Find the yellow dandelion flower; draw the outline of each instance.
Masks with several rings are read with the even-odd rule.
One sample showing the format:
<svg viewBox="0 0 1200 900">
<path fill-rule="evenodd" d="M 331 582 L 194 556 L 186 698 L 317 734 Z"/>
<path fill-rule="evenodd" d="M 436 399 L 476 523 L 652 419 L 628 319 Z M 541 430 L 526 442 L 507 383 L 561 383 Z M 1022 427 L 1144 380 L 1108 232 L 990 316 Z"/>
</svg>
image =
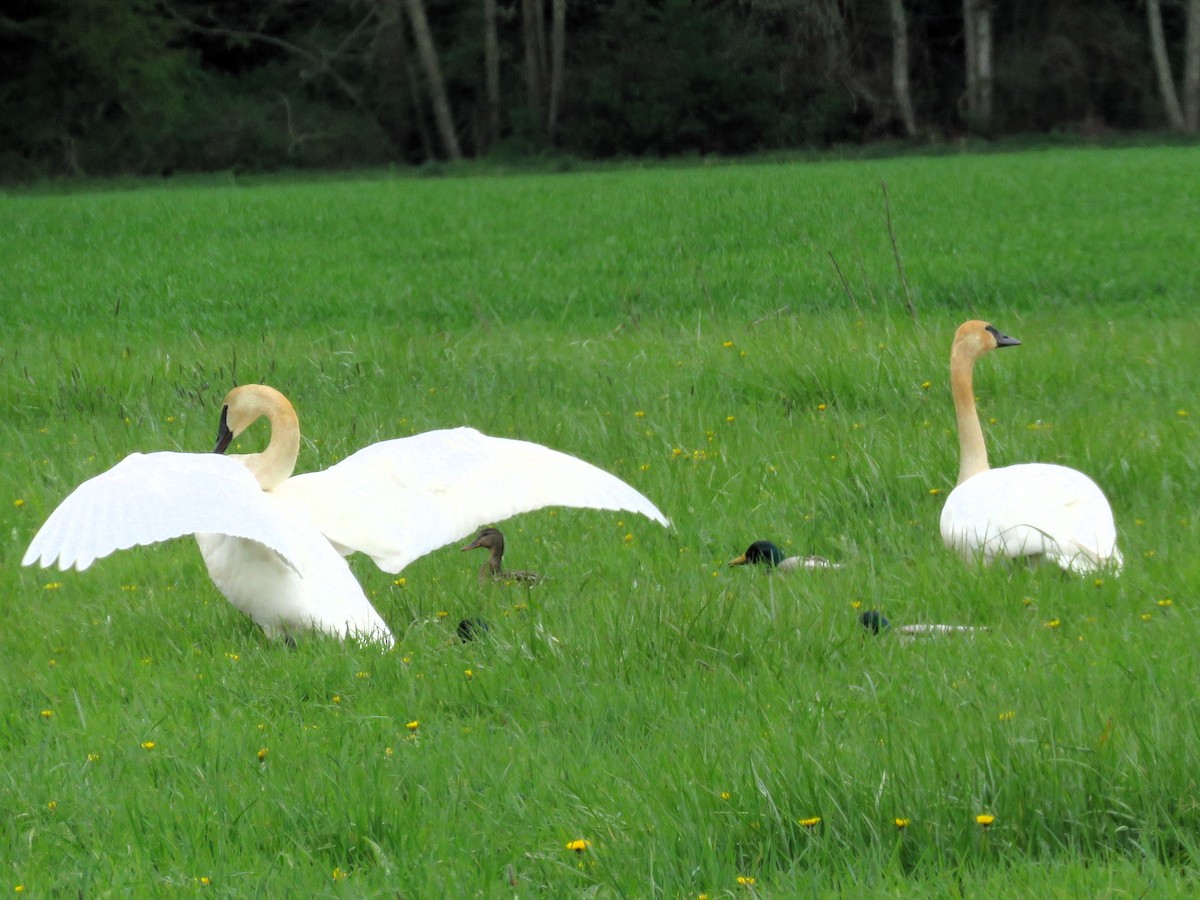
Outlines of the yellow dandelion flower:
<svg viewBox="0 0 1200 900">
<path fill-rule="evenodd" d="M 577 853 L 581 853 L 587 850 L 591 845 L 590 841 L 583 839 L 578 839 L 567 842 L 566 849 Z"/>
<path fill-rule="evenodd" d="M 393 580 L 393 584 L 402 587 L 406 585 L 406 577 L 399 577 Z"/>
<path fill-rule="evenodd" d="M 339 695 L 335 695 L 331 697 L 331 702 L 336 705 L 341 703 L 342 699 Z"/>
<path fill-rule="evenodd" d="M 1140 617 L 1143 622 L 1150 622 L 1153 618 L 1152 614 L 1148 613 L 1143 613 Z"/>
<path fill-rule="evenodd" d="M 257 750 L 257 758 L 260 762 L 264 762 L 267 757 L 268 753 L 268 748 L 264 747 Z"/>
<path fill-rule="evenodd" d="M 733 423 L 736 419 L 737 418 L 733 415 L 728 415 L 725 421 L 728 423 Z"/>
<path fill-rule="evenodd" d="M 44 719 L 51 719 L 54 715 L 54 711 L 50 709 L 44 709 L 40 711 L 40 716 Z"/>
<path fill-rule="evenodd" d="M 394 752 L 392 747 L 388 746 L 389 747 L 385 747 L 384 753 L 386 757 L 392 757 Z"/>
<path fill-rule="evenodd" d="M 1094 586 L 1098 588 L 1102 587 L 1104 584 L 1104 579 L 1100 578 L 1094 579 Z"/>
<path fill-rule="evenodd" d="M 626 533 L 623 538 L 624 543 L 632 543 L 634 539 L 632 533 Z"/>
<path fill-rule="evenodd" d="M 910 819 L 906 818 L 898 818 L 900 817 L 894 819 L 894 823 L 897 828 L 901 830 L 906 829 L 910 824 Z"/>
<path fill-rule="evenodd" d="M 414 720 L 407 723 L 405 727 L 411 732 L 413 732 L 417 730 L 420 724 L 419 720 Z"/>
<path fill-rule="evenodd" d="M 1177 416 L 1182 418 L 1186 418 L 1190 415 L 1186 409 L 1178 409 L 1177 412 Z"/>
<path fill-rule="evenodd" d="M 99 761 L 101 757 L 99 753 L 89 752 L 86 757 L 86 761 L 89 763 Z"/>
<path fill-rule="evenodd" d="M 809 818 L 798 820 L 798 824 L 806 828 L 813 828 L 822 821 L 821 817 L 816 816 Z"/>
<path fill-rule="evenodd" d="M 646 414 L 643 410 L 637 410 L 633 415 L 637 418 L 644 418 Z"/>
<path fill-rule="evenodd" d="M 360 671 L 356 673 L 355 677 L 359 679 L 366 679 L 371 677 L 370 673 L 366 671 Z"/>
<path fill-rule="evenodd" d="M 1044 627 L 1050 629 L 1055 629 L 1059 627 L 1061 623 L 1059 618 L 1055 618 L 1044 623 Z"/>
<path fill-rule="evenodd" d="M 337 881 L 343 880 L 347 877 L 347 873 L 339 867 L 335 867 L 332 871 L 332 880 Z"/>
<path fill-rule="evenodd" d="M 140 744 L 141 748 L 148 751 L 156 748 L 156 742 L 147 740 Z"/>
<path fill-rule="evenodd" d="M 203 886 L 211 886 L 212 882 L 211 878 L 207 876 L 202 876 L 196 879 L 199 884 Z"/>
<path fill-rule="evenodd" d="M 61 582 L 50 582 L 44 585 L 44 590 L 56 590 L 62 587 Z"/>
<path fill-rule="evenodd" d="M 735 879 L 739 885 L 748 887 L 756 884 L 756 879 L 751 876 L 744 876 L 740 875 Z"/>
<path fill-rule="evenodd" d="M 996 821 L 996 816 L 989 814 L 980 814 L 975 817 L 976 822 L 985 829 L 991 826 Z"/>
<path fill-rule="evenodd" d="M 651 467 L 649 463 L 644 463 L 639 466 L 639 471 L 644 471 L 642 472 L 648 471 Z"/>
<path fill-rule="evenodd" d="M 731 348 L 735 345 L 733 341 L 724 341 L 721 345 L 725 348 Z"/>
<path fill-rule="evenodd" d="M 1034 602 L 1033 598 L 1026 596 L 1021 600 L 1023 606 L 1027 607 L 1033 604 Z"/>
<path fill-rule="evenodd" d="M 1173 605 L 1172 599 L 1168 598 L 1164 598 L 1157 601 L 1157 605 L 1161 607 L 1165 608 L 1169 607 Z"/>
<path fill-rule="evenodd" d="M 25 504 L 25 500 L 20 498 L 16 498 L 13 502 L 14 507 L 19 508 L 23 507 Z"/>
<path fill-rule="evenodd" d="M 52 812 L 57 811 L 58 804 L 56 800 L 52 800 L 47 803 L 47 809 Z"/>
<path fill-rule="evenodd" d="M 935 496 L 939 495 L 943 491 L 939 488 L 932 488 L 928 491 L 931 496 Z"/>
<path fill-rule="evenodd" d="M 851 607 L 856 610 L 862 607 L 862 602 L 858 600 L 854 600 L 856 601 L 851 601 Z"/>
<path fill-rule="evenodd" d="M 165 419 L 166 423 L 171 424 L 173 424 L 176 420 L 177 419 L 173 416 L 167 416 Z"/>
<path fill-rule="evenodd" d="M 727 791 L 720 792 L 720 799 L 728 801 L 731 797 L 731 793 Z"/>
<path fill-rule="evenodd" d="M 469 680 L 473 679 L 474 671 L 469 668 L 464 671 L 465 677 Z"/>
<path fill-rule="evenodd" d="M 824 403 L 819 403 L 817 407 L 818 412 L 819 411 L 824 411 L 827 409 L 827 405 Z"/>
<path fill-rule="evenodd" d="M 14 893 L 23 893 L 25 889 L 23 884 L 17 884 L 14 888 Z"/>
<path fill-rule="evenodd" d="M 932 381 L 926 380 L 921 383 L 921 388 L 928 390 L 932 385 Z"/>
<path fill-rule="evenodd" d="M 1000 712 L 999 717 L 999 721 L 1003 722 L 1012 721 L 1015 717 L 1015 711 L 1011 710 Z"/>
<path fill-rule="evenodd" d="M 442 619 L 447 618 L 449 614 L 446 610 L 442 610 L 437 612 L 437 618 Z"/>
</svg>

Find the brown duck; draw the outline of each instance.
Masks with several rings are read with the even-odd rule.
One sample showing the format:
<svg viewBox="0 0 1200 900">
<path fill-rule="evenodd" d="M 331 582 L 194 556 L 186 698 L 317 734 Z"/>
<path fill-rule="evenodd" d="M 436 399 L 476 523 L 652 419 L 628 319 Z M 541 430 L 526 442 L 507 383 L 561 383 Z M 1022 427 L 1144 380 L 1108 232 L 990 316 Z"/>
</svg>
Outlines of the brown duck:
<svg viewBox="0 0 1200 900">
<path fill-rule="evenodd" d="M 521 583 L 531 585 L 542 580 L 543 576 L 538 573 L 529 571 L 505 571 L 501 565 L 505 547 L 504 536 L 498 529 L 491 527 L 484 527 L 472 543 L 460 548 L 464 551 L 480 548 L 487 548 L 491 553 L 479 571 L 478 576 L 480 583 L 490 580 Z"/>
</svg>

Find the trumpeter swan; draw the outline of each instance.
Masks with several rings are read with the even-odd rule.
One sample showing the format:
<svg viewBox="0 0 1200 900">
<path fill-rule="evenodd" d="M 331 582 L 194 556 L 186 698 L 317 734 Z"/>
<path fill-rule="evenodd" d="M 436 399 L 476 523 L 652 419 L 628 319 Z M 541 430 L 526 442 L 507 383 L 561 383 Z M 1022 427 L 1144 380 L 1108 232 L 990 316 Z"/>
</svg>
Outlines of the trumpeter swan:
<svg viewBox="0 0 1200 900">
<path fill-rule="evenodd" d="M 307 629 L 391 645 L 394 639 L 342 557 L 358 550 L 369 555 L 382 570 L 395 573 L 420 556 L 466 536 L 483 523 L 551 505 L 632 511 L 665 525 L 668 520 L 646 497 L 615 476 L 574 457 L 534 443 L 486 436 L 468 427 L 443 430 L 372 444 L 324 471 L 292 476 L 301 441 L 295 409 L 279 391 L 264 385 L 244 385 L 229 392 L 222 407 L 216 454 L 169 452 L 130 455 L 108 471 L 83 483 L 60 504 L 35 536 L 21 562 L 82 570 L 113 551 L 194 533 L 213 582 L 228 599 L 272 636 L 288 637 Z M 222 456 L 232 440 L 263 416 L 270 422 L 270 441 L 263 452 Z"/>
<path fill-rule="evenodd" d="M 801 569 L 841 568 L 840 564 L 832 562 L 824 557 L 816 555 L 787 557 L 782 549 L 770 541 L 760 540 L 752 543 L 744 553 L 729 562 L 728 566 L 739 566 L 749 564 L 759 564 L 785 572 Z"/>
<path fill-rule="evenodd" d="M 982 557 L 987 563 L 997 558 L 1047 558 L 1069 572 L 1086 573 L 1108 568 L 1119 573 L 1123 559 L 1116 545 L 1116 531 L 1110 505 L 1100 488 L 1085 474 L 1062 465 L 1034 463 L 990 469 L 973 390 L 973 369 L 977 358 L 998 347 L 1016 346 L 1020 343 L 984 321 L 971 320 L 958 327 L 952 347 L 950 370 L 960 447 L 960 466 L 958 483 L 945 502 L 939 527 L 945 544 L 967 558 Z"/>
<path fill-rule="evenodd" d="M 502 564 L 502 560 L 505 548 L 505 540 L 503 534 L 495 527 L 488 527 L 481 530 L 473 541 L 459 549 L 466 551 L 481 548 L 489 549 L 489 556 L 480 569 L 477 577 L 482 584 L 489 579 L 535 584 L 543 578 L 537 572 L 504 570 Z"/>
</svg>

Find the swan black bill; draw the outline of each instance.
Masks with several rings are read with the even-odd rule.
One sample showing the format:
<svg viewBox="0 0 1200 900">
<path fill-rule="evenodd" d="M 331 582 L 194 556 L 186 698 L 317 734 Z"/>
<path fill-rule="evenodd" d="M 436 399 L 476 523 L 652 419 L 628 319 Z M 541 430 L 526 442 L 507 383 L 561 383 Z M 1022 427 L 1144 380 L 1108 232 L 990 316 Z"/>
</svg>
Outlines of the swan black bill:
<svg viewBox="0 0 1200 900">
<path fill-rule="evenodd" d="M 997 343 L 997 347 L 1014 346 L 1020 345 L 1021 341 L 1005 334 L 989 324 L 985 328 L 993 336 Z"/>
<path fill-rule="evenodd" d="M 222 408 L 219 425 L 217 442 L 214 448 L 213 452 L 222 454 L 225 452 L 232 441 L 234 436 L 227 423 L 228 407 L 226 406 Z"/>
</svg>

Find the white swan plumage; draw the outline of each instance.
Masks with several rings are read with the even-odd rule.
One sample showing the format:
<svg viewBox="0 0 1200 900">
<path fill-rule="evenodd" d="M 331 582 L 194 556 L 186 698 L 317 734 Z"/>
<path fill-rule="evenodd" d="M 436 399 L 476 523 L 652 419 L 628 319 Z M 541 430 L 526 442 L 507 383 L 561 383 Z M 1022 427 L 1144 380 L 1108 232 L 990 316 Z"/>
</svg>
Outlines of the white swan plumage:
<svg viewBox="0 0 1200 900">
<path fill-rule="evenodd" d="M 1068 571 L 1084 574 L 1105 570 L 1119 572 L 1122 565 L 1112 510 L 1103 492 L 1091 478 L 1075 469 L 1055 464 L 1030 463 L 990 469 L 973 390 L 974 361 L 991 350 L 1021 343 L 985 322 L 974 320 L 962 324 L 956 332 L 951 354 L 951 383 L 955 406 L 960 447 L 960 467 L 958 483 L 948 497 L 941 513 L 940 528 L 945 545 L 969 559 L 982 557 L 986 563 L 999 558 L 1046 558 Z"/>
<path fill-rule="evenodd" d="M 397 572 L 419 557 L 470 534 L 482 524 L 551 505 L 637 512 L 665 526 L 669 521 L 650 500 L 617 477 L 575 457 L 530 442 L 486 436 L 471 428 L 448 429 L 372 444 L 324 471 L 292 476 L 300 445 L 299 424 L 292 405 L 279 391 L 264 385 L 245 385 L 229 391 L 222 408 L 216 453 L 133 453 L 111 469 L 81 484 L 56 508 L 33 539 L 21 563 L 81 570 L 117 550 L 194 534 L 211 577 L 220 591 L 269 635 L 289 638 L 307 629 L 391 645 L 392 633 L 366 596 L 342 556 L 358 551 L 368 554 L 384 571 Z M 272 437 L 262 453 L 221 455 L 237 435 L 263 416 L 270 421 Z"/>
</svg>

